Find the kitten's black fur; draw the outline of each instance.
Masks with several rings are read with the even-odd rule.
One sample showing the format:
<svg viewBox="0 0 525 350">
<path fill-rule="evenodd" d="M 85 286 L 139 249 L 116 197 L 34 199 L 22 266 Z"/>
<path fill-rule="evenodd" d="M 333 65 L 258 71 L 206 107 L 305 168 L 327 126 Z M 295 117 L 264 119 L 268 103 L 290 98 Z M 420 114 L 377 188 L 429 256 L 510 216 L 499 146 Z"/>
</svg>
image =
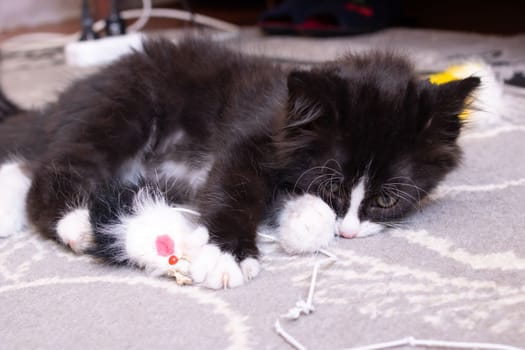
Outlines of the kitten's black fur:
<svg viewBox="0 0 525 350">
<path fill-rule="evenodd" d="M 358 216 L 386 224 L 410 212 L 424 196 L 459 162 L 460 150 L 456 143 L 461 126 L 458 114 L 463 110 L 467 96 L 479 85 L 480 79 L 473 77 L 437 86 L 420 79 L 404 58 L 389 54 L 350 55 L 309 70 L 287 70 L 261 58 L 247 57 L 206 41 L 186 40 L 177 45 L 164 40 L 145 41 L 143 51 L 131 54 L 93 75 L 75 83 L 42 112 L 23 113 L 0 124 L 0 156 L 16 153 L 28 161 L 33 180 L 27 201 L 30 221 L 45 235 L 55 237 L 55 225 L 67 207 L 80 201 L 90 201 L 91 219 L 96 225 L 110 221 L 129 199 L 120 195 L 132 159 L 144 165 L 145 171 L 139 174 L 149 182 L 154 181 L 161 164 L 169 160 L 185 163 L 189 169 L 201 169 L 211 165 L 206 181 L 195 187 L 179 179 L 165 188 L 170 203 L 188 204 L 199 211 L 213 241 L 240 260 L 258 254 L 255 241 L 256 227 L 274 213 L 283 195 L 310 192 L 320 196 L 341 216 L 348 208 L 352 186 L 366 172 L 368 180 L 366 196 Z M 376 204 L 377 197 L 385 194 L 386 183 L 390 196 L 403 192 L 392 207 L 384 208 Z M 107 250 L 108 238 L 98 233 L 96 252 L 111 261 L 112 252 Z M 0 95 L 1 119 L 19 110 Z M 331 181 L 317 181 L 327 174 Z"/>
<path fill-rule="evenodd" d="M 19 108 L 12 101 L 6 97 L 4 93 L 0 89 L 0 121 L 9 116 L 17 114 L 21 112 Z"/>
</svg>

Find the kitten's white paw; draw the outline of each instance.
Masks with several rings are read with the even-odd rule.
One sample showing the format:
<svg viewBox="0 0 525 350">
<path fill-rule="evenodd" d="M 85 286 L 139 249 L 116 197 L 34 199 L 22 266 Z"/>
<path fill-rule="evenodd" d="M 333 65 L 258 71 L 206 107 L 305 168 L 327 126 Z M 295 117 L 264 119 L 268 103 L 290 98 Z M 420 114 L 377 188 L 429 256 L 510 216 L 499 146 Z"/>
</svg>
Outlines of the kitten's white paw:
<svg viewBox="0 0 525 350">
<path fill-rule="evenodd" d="M 309 194 L 305 194 L 288 201 L 285 205 L 279 216 L 278 225 L 278 233 L 280 237 L 281 244 L 285 251 L 292 254 L 313 252 L 326 247 L 333 240 L 335 231 L 336 219 L 336 214 L 325 202 L 318 197 Z"/>
<path fill-rule="evenodd" d="M 23 162 L 10 162 L 1 165 L 0 170 L 0 237 L 7 237 L 20 231 L 27 225 L 26 207 L 25 203 L 27 194 L 31 184 L 31 180 L 22 170 Z"/>
<path fill-rule="evenodd" d="M 14 212 L 9 211 L 4 208 L 0 208 L 0 238 L 8 237 L 16 233 L 20 232 L 24 228 L 27 223 L 26 217 L 18 212 L 12 213 Z"/>
<path fill-rule="evenodd" d="M 260 264 L 258 260 L 254 258 L 246 258 L 240 263 L 240 267 L 242 272 L 245 279 L 246 280 L 251 280 L 253 279 L 259 274 L 260 270 Z"/>
<path fill-rule="evenodd" d="M 56 227 L 56 231 L 59 238 L 63 243 L 71 248 L 74 252 L 79 254 L 84 252 L 89 248 L 90 248 L 93 242 L 93 234 L 89 216 L 89 211 L 85 208 L 78 208 L 69 212 L 59 220 Z"/>
<path fill-rule="evenodd" d="M 212 270 L 208 272 L 205 283 L 205 286 L 214 289 L 224 288 L 225 289 L 230 288 L 234 288 L 240 286 L 244 283 L 244 277 L 240 268 L 234 257 L 228 253 L 222 253 L 219 258 L 216 265 Z"/>
<path fill-rule="evenodd" d="M 191 276 L 194 282 L 199 283 L 199 284 L 204 282 L 208 274 L 213 268 L 219 259 L 220 255 L 222 254 L 220 250 L 217 246 L 210 244 L 206 244 L 201 250 L 198 254 L 193 257 L 190 268 Z"/>
<path fill-rule="evenodd" d="M 239 265 L 231 254 L 221 252 L 219 248 L 212 244 L 207 244 L 194 259 L 191 264 L 190 270 L 192 279 L 196 283 L 212 289 L 233 288 L 243 285 L 246 280 L 254 279 L 260 270 L 259 262 L 253 258 L 244 259 Z"/>
</svg>

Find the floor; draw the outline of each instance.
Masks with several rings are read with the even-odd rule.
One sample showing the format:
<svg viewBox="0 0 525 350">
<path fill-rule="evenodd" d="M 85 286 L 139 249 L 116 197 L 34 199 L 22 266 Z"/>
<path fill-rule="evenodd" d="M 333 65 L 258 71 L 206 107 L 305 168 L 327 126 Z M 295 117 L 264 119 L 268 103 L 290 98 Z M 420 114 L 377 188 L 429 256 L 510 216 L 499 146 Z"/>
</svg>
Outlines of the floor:
<svg viewBox="0 0 525 350">
<path fill-rule="evenodd" d="M 463 164 L 432 195 L 421 211 L 412 216 L 402 228 L 364 239 L 334 241 L 329 250 L 339 258 L 335 263 L 327 264 L 321 255 L 289 256 L 276 244 L 261 241 L 263 271 L 255 280 L 241 288 L 225 291 L 211 291 L 194 286 L 180 287 L 168 279 L 150 277 L 140 270 L 104 266 L 89 258 L 75 255 L 52 242 L 44 240 L 29 230 L 0 240 L 0 330 L 3 348 L 143 349 L 148 348 L 291 349 L 274 329 L 276 320 L 304 346 L 313 349 L 345 349 L 412 336 L 416 338 L 509 344 L 517 349 L 525 344 L 525 246 L 523 206 L 525 195 L 525 99 L 521 91 L 506 85 L 500 106 L 489 124 L 475 117 L 460 141 L 465 153 Z M 361 51 L 373 48 L 395 49 L 410 56 L 420 71 L 436 70 L 468 57 L 483 59 L 503 78 L 525 62 L 525 35 L 506 37 L 398 28 L 358 37 L 323 39 L 288 37 L 264 37 L 256 30 L 246 27 L 239 37 L 226 41 L 234 50 L 266 56 L 279 62 L 312 64 L 335 57 L 348 50 Z M 25 106 L 37 107 L 55 99 L 60 90 L 77 77 L 89 73 L 65 65 L 59 51 L 45 55 L 4 57 L 0 69 L 2 84 L 11 97 Z M 313 300 L 315 311 L 294 321 L 283 316 L 307 295 L 315 262 L 322 263 Z"/>
</svg>

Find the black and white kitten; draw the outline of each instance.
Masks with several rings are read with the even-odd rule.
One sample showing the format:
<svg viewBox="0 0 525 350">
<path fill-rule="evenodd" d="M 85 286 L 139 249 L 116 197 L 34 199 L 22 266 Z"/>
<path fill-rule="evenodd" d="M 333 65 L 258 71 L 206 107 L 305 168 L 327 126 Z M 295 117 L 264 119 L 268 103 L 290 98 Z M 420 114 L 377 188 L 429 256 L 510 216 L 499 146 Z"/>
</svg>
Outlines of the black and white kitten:
<svg viewBox="0 0 525 350">
<path fill-rule="evenodd" d="M 298 241 L 338 235 L 349 238 L 374 234 L 409 213 L 457 164 L 461 153 L 456 141 L 462 125 L 457 115 L 465 108 L 465 100 L 481 82 L 476 76 L 437 86 L 419 78 L 406 59 L 389 54 L 349 55 L 310 70 L 288 70 L 261 58 L 248 57 L 207 41 L 186 40 L 176 45 L 164 40 L 145 41 L 143 51 L 130 54 L 95 74 L 76 82 L 59 96 L 58 101 L 39 111 L 21 111 L 2 95 L 0 99 L 0 193 L 0 236 L 7 236 L 29 223 L 42 233 L 71 247 L 74 251 L 92 253 L 110 263 L 138 265 L 159 273 L 166 272 L 168 254 L 187 255 L 191 261 L 190 272 L 194 281 L 213 288 L 238 286 L 259 273 L 256 233 L 262 224 L 286 226 L 286 230 L 297 230 Z M 299 214 L 313 210 L 319 217 Z"/>
</svg>

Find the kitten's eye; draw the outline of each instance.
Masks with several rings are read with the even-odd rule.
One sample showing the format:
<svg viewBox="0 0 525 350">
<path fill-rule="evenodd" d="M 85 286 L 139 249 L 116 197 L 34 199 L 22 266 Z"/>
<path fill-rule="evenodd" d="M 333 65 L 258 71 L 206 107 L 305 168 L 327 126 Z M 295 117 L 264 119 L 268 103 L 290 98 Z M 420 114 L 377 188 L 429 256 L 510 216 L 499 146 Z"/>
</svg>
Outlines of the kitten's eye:
<svg viewBox="0 0 525 350">
<path fill-rule="evenodd" d="M 378 196 L 377 196 L 375 201 L 378 206 L 382 208 L 389 208 L 393 206 L 398 202 L 398 198 L 391 195 L 386 194 L 382 194 Z"/>
<path fill-rule="evenodd" d="M 340 185 L 337 183 L 332 183 L 328 186 L 327 190 L 332 193 L 338 193 L 340 190 Z"/>
</svg>

